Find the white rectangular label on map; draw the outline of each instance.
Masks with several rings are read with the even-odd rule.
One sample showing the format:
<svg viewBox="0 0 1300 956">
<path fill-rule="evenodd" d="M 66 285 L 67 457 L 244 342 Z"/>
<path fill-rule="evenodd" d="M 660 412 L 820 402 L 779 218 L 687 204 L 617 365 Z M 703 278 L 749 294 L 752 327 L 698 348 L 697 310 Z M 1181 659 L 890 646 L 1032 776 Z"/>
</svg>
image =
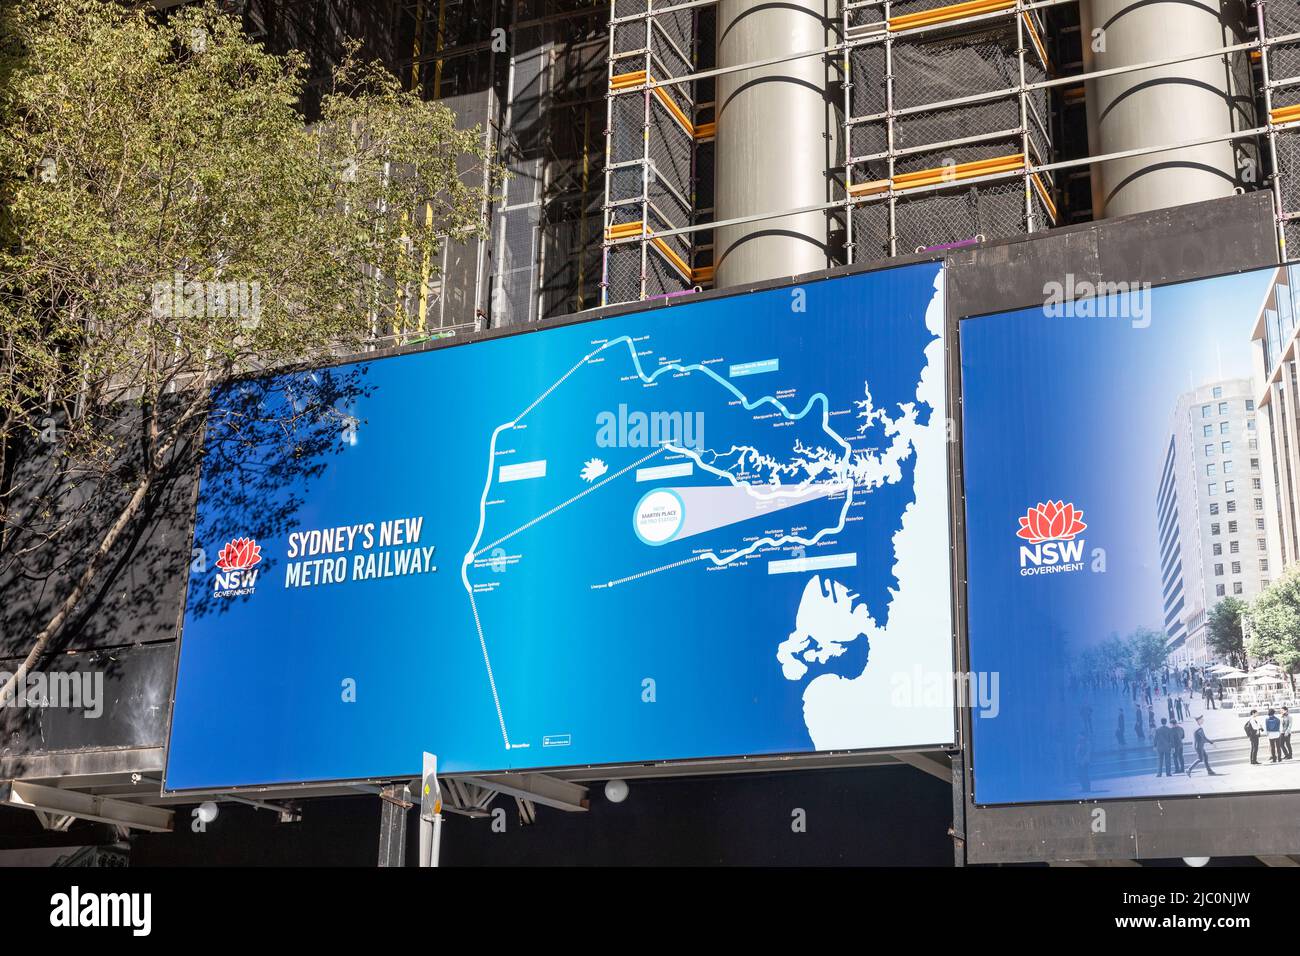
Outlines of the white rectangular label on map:
<svg viewBox="0 0 1300 956">
<path fill-rule="evenodd" d="M 767 564 L 768 574 L 796 573 L 833 568 L 848 567 L 853 567 L 857 565 L 857 552 L 771 561 Z"/>
<path fill-rule="evenodd" d="M 545 477 L 547 460 L 539 460 L 508 465 L 502 465 L 499 470 L 499 481 L 503 483 Z"/>
<path fill-rule="evenodd" d="M 668 465 L 636 469 L 636 482 L 660 481 L 671 478 L 690 476 L 693 472 L 693 462 L 687 461 Z"/>
</svg>

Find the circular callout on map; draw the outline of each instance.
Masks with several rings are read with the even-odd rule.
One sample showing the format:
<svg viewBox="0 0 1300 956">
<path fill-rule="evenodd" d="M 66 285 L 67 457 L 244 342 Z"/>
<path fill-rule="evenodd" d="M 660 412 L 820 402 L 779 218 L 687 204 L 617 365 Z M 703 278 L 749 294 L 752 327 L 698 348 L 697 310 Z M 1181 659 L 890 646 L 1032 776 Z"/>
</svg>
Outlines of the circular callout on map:
<svg viewBox="0 0 1300 956">
<path fill-rule="evenodd" d="M 661 545 L 672 540 L 681 529 L 684 519 L 684 504 L 680 496 L 668 489 L 656 489 L 643 496 L 635 507 L 633 519 L 634 529 L 638 537 L 643 543 L 654 546 Z"/>
</svg>

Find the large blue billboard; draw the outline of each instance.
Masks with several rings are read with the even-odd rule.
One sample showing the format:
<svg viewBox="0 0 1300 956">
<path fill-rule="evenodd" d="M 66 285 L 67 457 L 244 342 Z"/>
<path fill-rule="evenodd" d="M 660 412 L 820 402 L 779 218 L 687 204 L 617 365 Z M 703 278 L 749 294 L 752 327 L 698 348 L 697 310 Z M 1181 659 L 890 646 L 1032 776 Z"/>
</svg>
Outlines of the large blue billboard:
<svg viewBox="0 0 1300 956">
<path fill-rule="evenodd" d="M 423 751 L 435 752 L 445 773 L 936 745 L 953 741 L 943 272 L 930 262 L 556 327 L 407 355 L 231 384 L 216 391 L 208 429 L 166 773 L 168 790 L 414 776 Z"/>
<path fill-rule="evenodd" d="M 960 325 L 970 668 L 999 690 L 997 706 L 972 713 L 974 797 L 981 804 L 1152 797 L 1300 788 L 1300 769 L 1290 762 L 1290 716 L 1297 702 L 1289 678 L 1251 640 L 1239 641 L 1242 617 L 1283 573 L 1276 477 L 1290 449 L 1273 447 L 1271 423 L 1287 415 L 1273 396 L 1279 361 L 1265 349 L 1280 320 L 1282 344 L 1295 332 L 1291 270 L 1274 268 L 1161 287 L 1117 282 L 1096 288 L 1068 276 L 1044 287 L 1044 303 L 1025 310 L 967 318 Z"/>
</svg>

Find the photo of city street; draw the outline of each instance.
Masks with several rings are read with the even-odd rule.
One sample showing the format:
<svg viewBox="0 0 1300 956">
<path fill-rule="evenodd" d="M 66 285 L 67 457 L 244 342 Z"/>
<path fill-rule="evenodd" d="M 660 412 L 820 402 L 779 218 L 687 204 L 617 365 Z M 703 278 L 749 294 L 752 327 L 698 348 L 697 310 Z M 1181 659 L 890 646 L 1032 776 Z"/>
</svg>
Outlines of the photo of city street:
<svg viewBox="0 0 1300 956">
<path fill-rule="evenodd" d="M 1252 678 L 1223 679 L 1219 675 L 1242 674 L 1234 668 L 1176 668 L 1146 683 L 1121 682 L 1102 687 L 1078 687 L 1080 739 L 1076 739 L 1074 758 L 1080 797 L 1100 798 L 1300 789 L 1300 762 L 1293 759 L 1290 727 L 1296 711 L 1295 696 L 1284 683 L 1248 684 Z M 1270 700 L 1279 725 L 1274 737 L 1279 752 L 1275 760 L 1267 726 L 1269 708 Z M 1277 691 L 1244 697 L 1236 696 L 1235 687 L 1245 685 Z M 1252 719 L 1258 727 L 1254 744 L 1243 728 Z M 1205 745 L 1199 751 L 1195 742 L 1198 729 L 1205 735 Z"/>
<path fill-rule="evenodd" d="M 1300 790 L 1300 770 L 1291 753 L 1300 616 L 1300 516 L 1295 357 L 1300 270 L 1290 265 L 1157 288 L 1132 287 L 1055 312 L 1044 307 L 975 318 L 963 323 L 967 507 L 971 528 L 971 661 L 976 673 L 998 673 L 1003 697 L 999 716 L 974 721 L 976 793 L 989 803 Z M 1069 364 L 1041 360 L 1069 354 Z"/>
</svg>

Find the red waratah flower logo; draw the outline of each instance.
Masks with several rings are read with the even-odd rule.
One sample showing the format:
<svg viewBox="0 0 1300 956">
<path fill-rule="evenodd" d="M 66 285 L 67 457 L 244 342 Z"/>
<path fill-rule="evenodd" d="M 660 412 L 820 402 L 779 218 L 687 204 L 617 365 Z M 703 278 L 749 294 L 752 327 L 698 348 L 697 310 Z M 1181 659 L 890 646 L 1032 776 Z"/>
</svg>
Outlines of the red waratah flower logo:
<svg viewBox="0 0 1300 956">
<path fill-rule="evenodd" d="M 1028 510 L 1025 516 L 1019 518 L 1020 527 L 1017 536 L 1033 544 L 1049 540 L 1071 540 L 1086 529 L 1087 525 L 1082 520 L 1083 511 L 1075 509 L 1072 503 L 1065 503 L 1059 501 L 1040 503 Z"/>
<path fill-rule="evenodd" d="M 216 564 L 217 568 L 223 571 L 243 570 L 251 568 L 259 563 L 261 559 L 261 549 L 252 538 L 235 538 L 221 549 Z"/>
</svg>

